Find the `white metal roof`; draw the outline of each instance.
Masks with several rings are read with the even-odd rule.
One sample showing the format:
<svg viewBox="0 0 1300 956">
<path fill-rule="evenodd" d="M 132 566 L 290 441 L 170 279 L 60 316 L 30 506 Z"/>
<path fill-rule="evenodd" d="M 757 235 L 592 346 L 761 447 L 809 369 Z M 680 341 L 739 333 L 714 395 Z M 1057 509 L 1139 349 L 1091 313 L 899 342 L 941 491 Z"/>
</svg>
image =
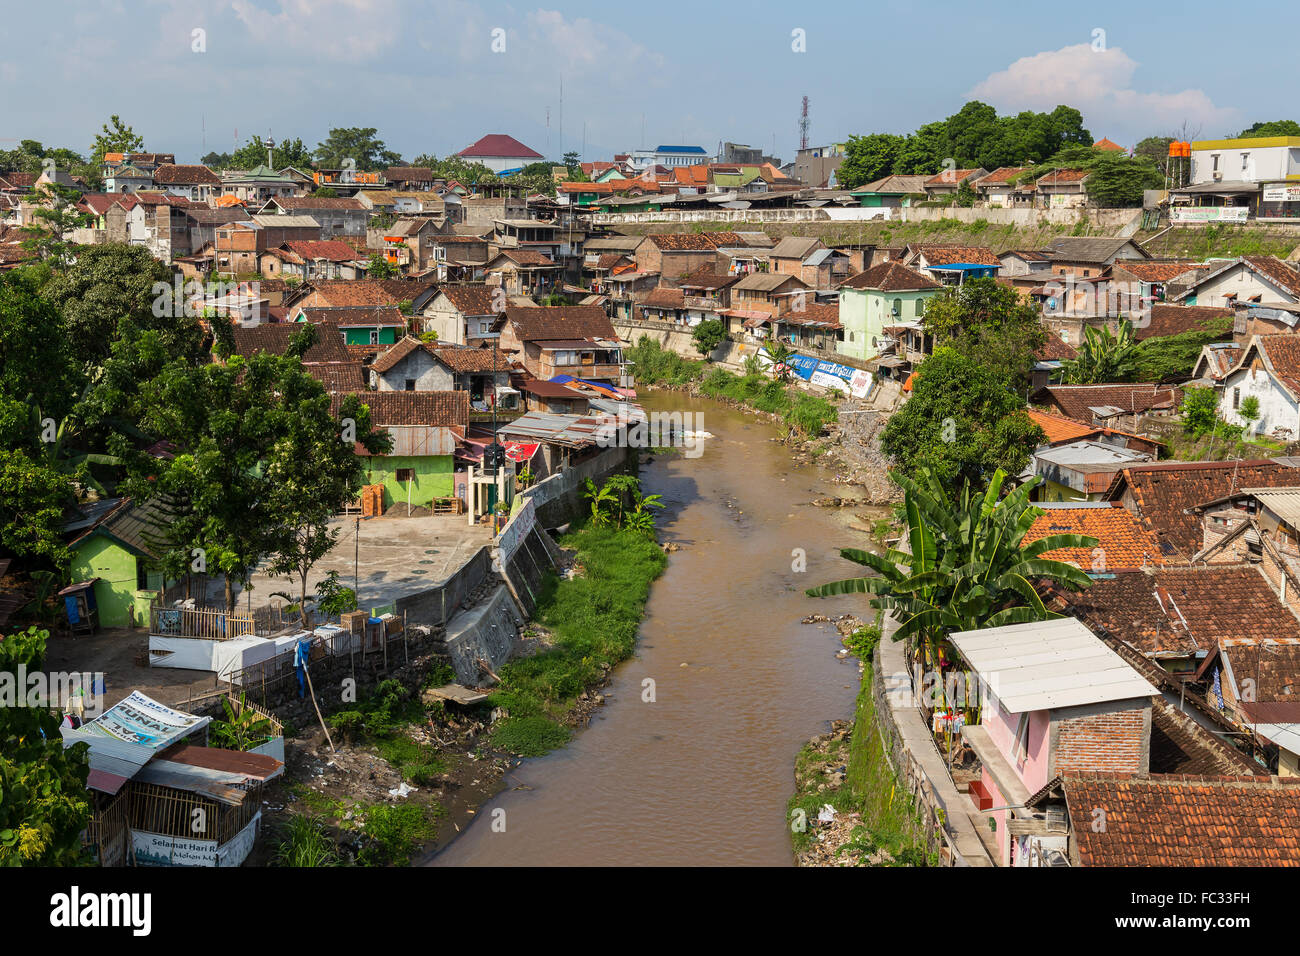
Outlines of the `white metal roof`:
<svg viewBox="0 0 1300 956">
<path fill-rule="evenodd" d="M 1075 618 L 1061 619 L 949 634 L 949 639 L 1010 714 L 1158 695 L 1159 691 Z"/>
<path fill-rule="evenodd" d="M 1300 725 L 1294 724 L 1263 723 L 1249 725 L 1255 733 L 1281 748 L 1291 752 L 1300 754 Z"/>
<path fill-rule="evenodd" d="M 1300 488 L 1263 488 L 1259 489 L 1243 489 L 1243 494 L 1253 494 L 1259 502 L 1292 527 L 1300 527 Z"/>
</svg>

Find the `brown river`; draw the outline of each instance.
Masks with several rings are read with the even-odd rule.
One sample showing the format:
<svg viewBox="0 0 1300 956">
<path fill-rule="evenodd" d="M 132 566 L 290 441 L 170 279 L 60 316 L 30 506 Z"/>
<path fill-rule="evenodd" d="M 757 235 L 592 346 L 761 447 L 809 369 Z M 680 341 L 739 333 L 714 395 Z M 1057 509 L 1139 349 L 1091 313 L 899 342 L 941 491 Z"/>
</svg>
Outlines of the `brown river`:
<svg viewBox="0 0 1300 956">
<path fill-rule="evenodd" d="M 849 527 L 865 509 L 828 510 L 808 505 L 814 498 L 854 492 L 831 482 L 826 468 L 793 465 L 773 426 L 724 406 L 671 393 L 652 393 L 642 401 L 651 411 L 688 410 L 702 413 L 701 427 L 712 434 L 699 458 L 661 455 L 642 468 L 643 490 L 662 495 L 666 508 L 657 516 L 661 540 L 679 545 L 662 576 L 653 584 L 636 656 L 617 668 L 605 692 L 608 700 L 566 747 L 542 758 L 526 760 L 506 776 L 505 788 L 430 865 L 791 865 L 792 857 L 785 807 L 792 792 L 794 758 L 809 738 L 826 730 L 831 719 L 850 717 L 858 685 L 856 660 L 835 658 L 842 645 L 832 625 L 799 623 L 810 613 L 866 615 L 864 597 L 820 600 L 804 597 L 804 587 L 851 575 L 856 567 L 837 556 L 840 545 L 867 546 L 867 534 Z M 792 570 L 796 548 L 806 552 L 806 572 Z M 653 679 L 654 702 L 643 701 L 644 679 Z"/>
</svg>

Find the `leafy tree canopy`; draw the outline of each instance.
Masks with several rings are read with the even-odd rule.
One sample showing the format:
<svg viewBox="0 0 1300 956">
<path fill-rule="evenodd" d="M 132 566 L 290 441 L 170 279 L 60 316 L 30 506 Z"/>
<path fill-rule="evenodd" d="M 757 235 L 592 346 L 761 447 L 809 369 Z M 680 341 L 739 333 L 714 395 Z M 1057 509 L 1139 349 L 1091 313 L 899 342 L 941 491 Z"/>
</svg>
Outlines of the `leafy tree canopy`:
<svg viewBox="0 0 1300 956">
<path fill-rule="evenodd" d="M 142 151 L 144 147 L 144 139 L 135 133 L 133 128 L 123 123 L 118 114 L 113 114 L 109 121 L 102 126 L 101 133 L 96 136 L 91 148 L 91 162 L 102 162 L 106 153 L 115 152 L 125 153 Z"/>
<path fill-rule="evenodd" d="M 1257 122 L 1240 133 L 1240 138 L 1260 138 L 1285 136 L 1290 137 L 1300 136 L 1300 122 L 1293 120 L 1276 120 L 1278 121 Z"/>
<path fill-rule="evenodd" d="M 344 168 L 350 160 L 358 170 L 367 171 L 383 170 L 401 164 L 401 156 L 387 148 L 383 141 L 377 138 L 377 128 L 332 128 L 326 140 L 318 144 L 314 153 L 318 166 L 325 168 Z"/>
</svg>

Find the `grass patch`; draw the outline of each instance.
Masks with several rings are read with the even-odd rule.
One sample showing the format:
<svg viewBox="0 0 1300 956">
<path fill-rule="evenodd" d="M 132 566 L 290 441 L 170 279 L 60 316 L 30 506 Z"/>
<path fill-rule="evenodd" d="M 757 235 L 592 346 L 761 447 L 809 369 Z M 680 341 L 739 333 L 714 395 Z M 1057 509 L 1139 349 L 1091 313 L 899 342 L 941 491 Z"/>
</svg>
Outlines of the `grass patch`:
<svg viewBox="0 0 1300 956">
<path fill-rule="evenodd" d="M 504 708 L 509 716 L 492 731 L 495 745 L 532 756 L 563 744 L 558 725 L 584 691 L 600 681 L 610 667 L 628 658 L 633 652 L 651 582 L 662 572 L 667 559 L 654 540 L 630 531 L 586 527 L 561 537 L 560 546 L 576 549 L 576 559 L 586 573 L 564 581 L 550 575 L 542 588 L 535 619 L 552 633 L 554 645 L 542 653 L 508 662 L 500 671 L 501 683 L 490 698 L 492 705 Z"/>
<path fill-rule="evenodd" d="M 670 350 L 665 349 L 644 334 L 632 348 L 625 350 L 625 358 L 632 362 L 638 384 L 676 386 L 682 386 L 694 381 L 701 375 L 706 363 L 687 359 Z"/>
<path fill-rule="evenodd" d="M 358 855 L 358 863 L 367 866 L 402 865 L 408 863 L 414 852 L 435 837 L 437 829 L 437 818 L 444 812 L 438 807 L 422 807 L 416 804 L 372 804 L 363 809 L 363 830 L 366 836 L 366 844 Z"/>
<path fill-rule="evenodd" d="M 288 867 L 329 867 L 341 865 L 341 859 L 320 818 L 314 815 L 297 815 L 290 819 L 284 829 L 284 836 L 276 848 L 273 858 L 273 865 Z"/>
<path fill-rule="evenodd" d="M 508 717 L 493 726 L 490 738 L 494 746 L 521 756 L 541 756 L 564 745 L 570 737 L 570 730 L 543 716 Z"/>
</svg>

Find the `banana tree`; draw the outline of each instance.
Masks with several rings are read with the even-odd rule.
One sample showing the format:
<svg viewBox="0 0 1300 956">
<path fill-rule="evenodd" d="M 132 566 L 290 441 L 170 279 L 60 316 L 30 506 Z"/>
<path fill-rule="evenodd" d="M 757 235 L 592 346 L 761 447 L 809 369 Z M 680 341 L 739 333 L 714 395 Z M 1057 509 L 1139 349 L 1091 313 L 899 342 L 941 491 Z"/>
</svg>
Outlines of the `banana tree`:
<svg viewBox="0 0 1300 956">
<path fill-rule="evenodd" d="M 909 663 L 927 675 L 942 675 L 955 658 L 945 637 L 948 633 L 1059 618 L 1043 604 L 1034 582 L 1041 581 L 1076 589 L 1087 587 L 1092 579 L 1072 564 L 1041 558 L 1046 553 L 1059 548 L 1093 548 L 1097 539 L 1075 534 L 1049 535 L 1025 546 L 1024 538 L 1035 518 L 1044 513 L 1029 501 L 1029 493 L 1039 480 L 1034 478 L 1002 497 L 1006 475 L 999 469 L 981 494 L 967 483 L 955 501 L 927 468 L 920 468 L 915 480 L 896 472 L 891 476 L 903 490 L 908 550 L 891 549 L 882 555 L 858 549 L 842 549 L 841 556 L 874 571 L 874 575 L 837 581 L 809 589 L 807 595 L 819 597 L 847 594 L 872 594 L 871 606 L 889 613 L 900 624 L 893 639 L 906 641 Z M 946 681 L 940 678 L 938 688 L 945 711 L 949 707 Z"/>
</svg>

